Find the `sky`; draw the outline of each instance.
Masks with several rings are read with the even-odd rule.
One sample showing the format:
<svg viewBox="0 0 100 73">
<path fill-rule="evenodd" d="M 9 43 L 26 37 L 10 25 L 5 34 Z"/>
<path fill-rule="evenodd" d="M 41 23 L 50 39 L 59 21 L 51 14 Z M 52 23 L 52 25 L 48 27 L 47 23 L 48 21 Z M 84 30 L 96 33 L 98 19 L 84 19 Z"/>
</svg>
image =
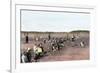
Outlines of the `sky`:
<svg viewBox="0 0 100 73">
<path fill-rule="evenodd" d="M 67 32 L 75 30 L 89 30 L 90 28 L 90 14 L 79 13 L 75 13 L 59 12 L 53 12 L 37 11 L 27 11 L 23 10 L 22 12 L 21 10 L 21 31 L 34 31 L 49 32 L 53 31 L 56 32 Z"/>
</svg>

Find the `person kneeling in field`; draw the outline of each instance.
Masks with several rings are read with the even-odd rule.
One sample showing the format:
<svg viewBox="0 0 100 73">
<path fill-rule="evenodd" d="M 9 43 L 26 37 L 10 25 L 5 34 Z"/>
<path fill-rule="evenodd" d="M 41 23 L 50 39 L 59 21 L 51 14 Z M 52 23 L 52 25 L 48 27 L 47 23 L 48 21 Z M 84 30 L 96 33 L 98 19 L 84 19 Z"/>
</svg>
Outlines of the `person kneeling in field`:
<svg viewBox="0 0 100 73">
<path fill-rule="evenodd" d="M 35 57 L 34 55 L 34 59 L 37 63 L 37 61 L 41 56 L 43 56 L 43 52 L 42 48 L 35 46 L 34 47 L 34 51 Z"/>
<path fill-rule="evenodd" d="M 23 63 L 27 63 L 28 62 L 28 58 L 27 57 L 26 52 L 23 52 L 21 55 L 21 62 Z"/>
<path fill-rule="evenodd" d="M 81 47 L 85 47 L 85 45 L 83 41 L 81 41 L 80 44 Z"/>
</svg>

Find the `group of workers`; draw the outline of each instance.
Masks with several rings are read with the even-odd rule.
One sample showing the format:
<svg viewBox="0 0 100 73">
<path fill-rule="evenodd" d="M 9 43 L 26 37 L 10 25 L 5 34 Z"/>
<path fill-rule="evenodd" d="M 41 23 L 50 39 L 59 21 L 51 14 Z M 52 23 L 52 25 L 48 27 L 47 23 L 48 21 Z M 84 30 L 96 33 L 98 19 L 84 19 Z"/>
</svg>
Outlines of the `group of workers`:
<svg viewBox="0 0 100 73">
<path fill-rule="evenodd" d="M 21 54 L 21 61 L 22 63 L 33 62 L 37 62 L 39 58 L 43 56 L 44 52 L 43 48 L 42 47 L 40 43 L 38 46 L 34 45 L 33 48 L 27 48 L 27 50 L 22 53 Z"/>
<path fill-rule="evenodd" d="M 21 61 L 22 63 L 33 62 L 37 62 L 39 58 L 40 59 L 43 55 L 44 57 L 45 50 L 44 52 L 43 44 L 41 43 L 38 45 L 35 44 L 33 47 L 34 48 L 27 48 L 27 51 L 25 51 L 22 53 L 21 54 Z M 64 44 L 67 40 L 68 42 L 68 37 L 67 39 L 65 38 L 66 39 L 62 38 L 51 38 L 50 34 L 49 36 L 48 34 L 48 39 L 45 39 L 43 40 L 44 44 L 47 44 L 47 40 L 49 42 L 50 46 L 50 48 L 48 45 L 49 49 L 50 50 L 54 51 L 59 50 L 65 46 Z M 70 41 L 74 42 L 76 39 L 76 37 L 74 36 L 72 36 Z M 25 41 L 27 44 L 29 42 L 29 38 L 27 34 Z M 82 47 L 84 47 L 84 43 L 82 40 L 80 43 L 81 48 Z"/>
</svg>

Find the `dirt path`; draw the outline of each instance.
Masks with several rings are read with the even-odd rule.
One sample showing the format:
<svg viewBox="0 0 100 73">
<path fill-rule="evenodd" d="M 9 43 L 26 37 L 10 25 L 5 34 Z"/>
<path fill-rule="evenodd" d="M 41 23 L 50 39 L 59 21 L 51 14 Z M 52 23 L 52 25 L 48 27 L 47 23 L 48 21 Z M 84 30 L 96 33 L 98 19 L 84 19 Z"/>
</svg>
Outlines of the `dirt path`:
<svg viewBox="0 0 100 73">
<path fill-rule="evenodd" d="M 47 56 L 46 56 L 40 59 L 39 61 L 43 62 L 48 61 L 66 61 L 71 60 L 69 61 L 74 60 L 88 60 L 89 58 L 89 49 L 87 48 L 67 48 L 69 49 L 61 50 L 59 54 L 56 54 L 59 52 L 55 52 L 57 53 L 53 55 L 54 54 Z"/>
</svg>

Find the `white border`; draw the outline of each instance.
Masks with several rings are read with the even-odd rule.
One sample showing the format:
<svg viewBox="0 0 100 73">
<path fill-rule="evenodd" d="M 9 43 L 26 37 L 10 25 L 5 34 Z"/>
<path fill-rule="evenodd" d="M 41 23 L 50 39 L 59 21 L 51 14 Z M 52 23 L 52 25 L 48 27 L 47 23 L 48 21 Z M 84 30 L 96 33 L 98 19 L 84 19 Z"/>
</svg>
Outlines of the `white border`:
<svg viewBox="0 0 100 73">
<path fill-rule="evenodd" d="M 95 38 L 95 32 L 94 34 L 95 30 L 94 20 L 95 16 L 95 9 L 93 7 L 89 7 L 89 8 L 86 6 L 87 7 L 83 6 L 78 7 L 76 6 L 67 6 L 51 5 L 45 6 L 47 5 L 43 6 L 45 5 L 36 5 L 32 4 L 34 5 L 30 4 L 31 5 L 27 4 L 29 5 L 25 4 L 26 5 L 22 4 L 16 4 L 12 2 L 12 9 L 11 13 L 12 11 L 11 20 L 12 18 L 11 25 L 12 23 L 11 30 L 12 28 L 11 33 L 12 33 L 11 37 L 12 35 L 11 40 L 12 38 L 11 42 L 12 40 L 11 53 L 11 72 L 18 72 L 22 71 L 20 72 L 31 71 L 35 71 L 33 72 L 37 71 L 42 70 L 40 71 L 45 70 L 61 69 L 72 68 L 86 67 L 90 66 L 95 65 L 95 41 L 94 36 Z M 91 35 L 90 42 L 90 60 L 72 61 L 56 62 L 51 62 L 53 63 L 49 62 L 43 63 L 36 63 L 24 64 L 20 64 L 20 49 L 16 49 L 19 48 L 20 48 L 20 32 L 19 34 L 20 30 L 20 9 L 28 9 L 35 10 L 33 9 L 38 10 L 42 9 L 53 10 L 68 11 L 86 12 L 90 12 L 91 16 L 91 30 L 90 37 Z"/>
</svg>

